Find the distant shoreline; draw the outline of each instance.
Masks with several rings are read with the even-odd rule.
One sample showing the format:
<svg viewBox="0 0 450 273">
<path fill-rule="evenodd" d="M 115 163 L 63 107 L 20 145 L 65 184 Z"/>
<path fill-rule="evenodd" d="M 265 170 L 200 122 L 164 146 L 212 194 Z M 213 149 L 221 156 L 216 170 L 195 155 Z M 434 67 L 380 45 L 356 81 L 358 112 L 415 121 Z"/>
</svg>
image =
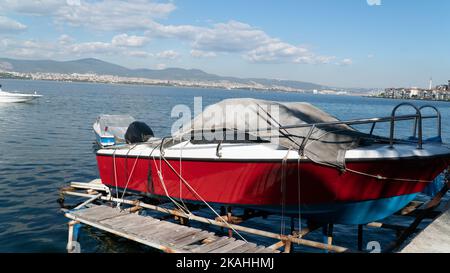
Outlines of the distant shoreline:
<svg viewBox="0 0 450 273">
<path fill-rule="evenodd" d="M 43 80 L 57 82 L 80 82 L 104 84 L 117 84 L 138 85 L 157 86 L 176 87 L 199 88 L 207 89 L 208 88 L 213 89 L 236 90 L 250 90 L 267 91 L 288 92 L 305 93 L 310 92 L 309 90 L 297 89 L 286 87 L 275 88 L 273 87 L 268 87 L 248 86 L 236 84 L 236 87 L 229 87 L 213 82 L 200 84 L 193 81 L 165 80 L 154 79 L 138 78 L 136 80 L 128 79 L 125 77 L 121 77 L 106 75 L 94 75 L 100 78 L 109 77 L 115 77 L 120 79 L 112 81 L 101 79 L 100 80 L 88 79 L 71 78 L 71 76 L 66 74 L 64 79 L 58 79 L 50 77 L 40 77 L 22 76 L 18 76 L 3 72 L 0 72 L 0 79 L 30 80 Z"/>
<path fill-rule="evenodd" d="M 0 79 L 20 80 L 29 81 L 47 81 L 51 82 L 74 83 L 92 83 L 101 84 L 124 85 L 150 86 L 163 87 L 167 87 L 188 88 L 209 89 L 232 90 L 249 90 L 271 92 L 282 92 L 291 93 L 289 92 L 298 93 L 309 93 L 309 91 L 288 91 L 280 89 L 273 89 L 251 88 L 247 88 L 243 87 L 237 88 L 227 88 L 219 86 L 190 85 L 185 85 L 166 83 L 146 83 L 129 81 L 129 82 L 125 81 L 115 82 L 100 81 L 86 80 L 67 80 L 45 79 L 34 79 L 26 77 L 4 77 L 0 75 Z"/>
<path fill-rule="evenodd" d="M 445 102 L 450 102 L 450 100 L 433 99 L 415 98 L 395 98 L 383 96 L 377 96 L 365 95 L 362 97 L 373 98 L 385 99 L 398 100 L 404 100 L 421 101 L 428 101 Z"/>
<path fill-rule="evenodd" d="M 177 83 L 174 81 L 167 81 L 167 84 L 162 81 L 153 83 L 149 82 L 129 81 L 116 81 L 114 82 L 110 81 L 79 79 L 54 79 L 42 78 L 36 79 L 36 78 L 16 76 L 0 72 L 0 79 L 20 80 L 31 81 L 47 81 L 51 82 L 74 83 L 93 83 L 97 84 L 128 85 L 145 86 L 166 87 L 187 88 L 210 89 L 214 89 L 227 91 L 234 90 L 242 90 L 264 92 L 298 93 L 309 94 L 313 95 L 313 90 L 289 90 L 274 88 L 267 88 L 247 87 L 241 86 L 233 88 L 228 88 L 223 86 L 211 85 L 205 85 L 187 84 L 185 85 Z M 364 94 L 352 93 L 340 94 L 336 94 L 330 93 L 319 93 L 314 95 L 324 95 L 347 96 L 365 96 Z"/>
</svg>

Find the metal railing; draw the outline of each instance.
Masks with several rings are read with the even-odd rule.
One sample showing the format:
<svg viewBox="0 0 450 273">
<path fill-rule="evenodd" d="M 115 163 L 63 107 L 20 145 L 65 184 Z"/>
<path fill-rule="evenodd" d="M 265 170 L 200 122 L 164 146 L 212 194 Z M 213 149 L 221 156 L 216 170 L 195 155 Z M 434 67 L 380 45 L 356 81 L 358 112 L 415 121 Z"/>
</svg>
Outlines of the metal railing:
<svg viewBox="0 0 450 273">
<path fill-rule="evenodd" d="M 413 104 L 408 102 L 398 104 L 396 107 L 395 106 L 391 114 L 390 129 L 390 147 L 393 148 L 395 131 L 395 123 L 396 111 L 403 106 L 409 106 L 415 109 L 416 111 L 416 115 L 415 122 L 414 131 L 413 135 L 415 135 L 417 130 L 416 129 L 418 123 L 418 149 L 422 149 L 423 141 L 422 119 L 422 116 L 421 111 L 418 107 Z"/>
<path fill-rule="evenodd" d="M 275 127 L 261 128 L 257 130 L 247 130 L 243 132 L 248 133 L 273 130 L 275 129 L 279 131 L 298 128 L 310 128 L 306 137 L 302 137 L 303 139 L 299 148 L 299 153 L 302 154 L 306 144 L 312 136 L 314 129 L 322 127 L 338 125 L 349 125 L 347 126 L 355 125 L 372 124 L 369 135 L 372 136 L 376 125 L 380 123 L 390 122 L 389 144 L 392 149 L 396 141 L 395 137 L 395 123 L 398 121 L 414 120 L 413 135 L 413 140 L 417 138 L 417 148 L 422 150 L 423 144 L 423 134 L 422 121 L 425 119 L 437 119 L 437 133 L 438 141 L 442 143 L 441 134 L 442 130 L 441 121 L 441 115 L 439 110 L 435 107 L 431 105 L 425 105 L 420 107 L 408 102 L 403 102 L 394 107 L 391 113 L 391 116 L 374 118 L 354 119 L 342 121 L 325 122 L 301 124 L 281 126 Z M 416 114 L 400 115 L 396 115 L 398 109 L 405 106 L 409 106 L 415 110 Z M 430 115 L 424 116 L 422 113 L 422 109 L 430 108 L 436 111 L 436 115 Z M 162 155 L 164 152 L 164 140 L 172 138 L 170 137 L 164 137 L 160 146 L 160 151 Z M 218 143 L 216 154 L 219 158 L 221 155 L 221 149 L 222 141 Z M 216 128 L 215 130 L 221 130 L 220 128 Z M 225 128 L 224 128 L 222 130 L 230 130 Z M 191 133 L 196 131 L 194 129 Z"/>
<path fill-rule="evenodd" d="M 374 131 L 376 124 L 386 122 L 390 122 L 389 144 L 392 149 L 395 141 L 395 121 L 415 120 L 413 131 L 413 137 L 417 139 L 418 149 L 422 149 L 423 143 L 423 134 L 422 121 L 425 119 L 437 119 L 437 136 L 439 141 L 442 142 L 441 138 L 442 128 L 440 111 L 435 106 L 429 105 L 425 105 L 420 107 L 408 102 L 404 102 L 397 105 L 392 111 L 391 116 L 387 117 L 356 119 L 341 121 L 317 123 L 282 126 L 276 129 L 282 130 L 284 129 L 305 128 L 309 127 L 311 128 L 307 136 L 303 141 L 301 146 L 303 147 L 310 137 L 314 128 L 337 125 L 355 125 L 372 124 L 372 126 L 369 134 L 372 135 Z M 416 114 L 402 115 L 398 116 L 396 113 L 398 109 L 405 106 L 411 106 L 416 112 Z M 436 111 L 436 115 L 428 115 L 426 116 L 422 115 L 422 109 L 430 108 Z M 268 128 L 268 130 L 273 129 L 274 128 Z"/>
</svg>

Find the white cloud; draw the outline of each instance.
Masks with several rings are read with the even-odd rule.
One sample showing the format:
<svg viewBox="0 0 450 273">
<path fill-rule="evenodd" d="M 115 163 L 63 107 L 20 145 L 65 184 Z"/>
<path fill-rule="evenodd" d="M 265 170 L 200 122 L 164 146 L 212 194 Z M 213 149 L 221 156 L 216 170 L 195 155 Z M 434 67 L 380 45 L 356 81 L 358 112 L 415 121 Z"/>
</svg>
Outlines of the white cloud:
<svg viewBox="0 0 450 273">
<path fill-rule="evenodd" d="M 39 16 L 52 16 L 55 22 L 61 25 L 68 24 L 72 26 L 82 26 L 90 29 L 109 30 L 114 30 L 147 29 L 149 24 L 152 24 L 154 19 L 159 19 L 167 17 L 177 7 L 172 3 L 160 3 L 149 0 L 102 0 L 98 1 L 76 0 L 68 0 L 64 1 L 58 0 L 22 0 L 18 1 L 14 0 L 3 0 L 0 4 L 0 11 L 6 11 Z"/>
<path fill-rule="evenodd" d="M 210 56 L 218 52 L 237 53 L 243 54 L 244 58 L 252 62 L 280 62 L 303 63 L 329 63 L 335 56 L 319 56 L 309 51 L 307 48 L 293 45 L 272 37 L 263 31 L 248 24 L 235 21 L 228 22 L 215 24 L 211 27 L 200 27 L 189 25 L 164 25 L 157 23 L 152 24 L 146 34 L 152 37 L 175 38 L 191 42 L 192 49 L 190 54 L 195 57 L 203 57 L 207 51 Z"/>
<path fill-rule="evenodd" d="M 250 25 L 235 21 L 229 21 L 231 22 L 215 24 L 212 28 L 199 32 L 194 42 L 194 48 L 205 50 L 213 51 L 236 52 L 251 50 L 260 45 L 267 43 L 270 38 L 266 33 L 261 30 L 251 27 Z"/>
<path fill-rule="evenodd" d="M 112 38 L 112 44 L 115 46 L 135 47 L 141 47 L 145 45 L 148 41 L 149 40 L 147 37 L 139 36 L 135 36 L 133 35 L 129 36 L 129 35 L 125 33 L 123 34 L 117 35 Z"/>
<path fill-rule="evenodd" d="M 80 55 L 86 54 L 99 53 L 103 54 L 106 53 L 113 53 L 114 48 L 111 43 L 97 42 L 85 42 L 87 43 L 82 43 L 70 45 L 69 48 L 72 53 Z"/>
<path fill-rule="evenodd" d="M 81 1 L 79 0 L 66 0 L 66 3 L 70 6 L 79 6 L 81 5 Z"/>
<path fill-rule="evenodd" d="M 313 62 L 314 56 L 306 49 L 301 47 L 297 47 L 277 40 L 272 40 L 252 50 L 245 55 L 247 59 L 253 62 L 275 62 L 284 61 L 300 63 L 306 63 Z"/>
<path fill-rule="evenodd" d="M 342 66 L 346 66 L 354 64 L 353 63 L 352 59 L 348 58 L 344 58 L 346 59 L 341 60 L 338 64 Z"/>
<path fill-rule="evenodd" d="M 79 57 L 91 57 L 114 54 L 120 56 L 147 58 L 155 56 L 151 53 L 141 50 L 129 50 L 133 47 L 119 46 L 112 43 L 99 41 L 76 43 L 74 38 L 66 34 L 62 34 L 58 39 L 57 43 L 45 41 L 33 40 L 24 40 L 9 38 L 0 39 L 0 54 L 5 56 L 27 58 L 32 58 L 36 59 L 49 58 L 63 59 Z M 168 57 L 171 54 L 166 53 Z"/>
<path fill-rule="evenodd" d="M 13 12 L 30 15 L 43 15 L 43 16 L 55 14 L 59 9 L 68 4 L 64 1 L 58 0 L 38 0 L 40 1 L 32 0 L 19 0 L 21 1 L 13 0 L 2 0 L 0 3 L 0 11 L 7 12 Z"/>
<path fill-rule="evenodd" d="M 196 58 L 217 56 L 218 53 L 228 53 L 237 54 L 249 62 L 260 63 L 280 63 L 323 64 L 332 63 L 342 65 L 348 65 L 349 61 L 331 62 L 337 57 L 331 56 L 323 56 L 312 51 L 306 47 L 292 44 L 275 37 L 256 27 L 242 22 L 232 20 L 224 23 L 217 23 L 207 26 L 183 25 L 167 25 L 156 22 L 172 13 L 177 7 L 171 2 L 161 2 L 157 0 L 55 0 L 0 0 L 0 12 L 9 12 L 34 16 L 49 16 L 59 27 L 67 25 L 81 27 L 91 30 L 113 31 L 115 35 L 108 41 L 90 41 L 82 43 L 77 43 L 69 36 L 62 35 L 58 40 L 58 52 L 65 52 L 79 55 L 88 54 L 121 54 L 125 56 L 157 57 L 163 59 L 176 59 L 181 55 L 173 50 L 168 50 L 150 55 L 144 50 L 126 51 L 127 48 L 143 48 L 153 38 L 165 38 L 185 41 L 190 47 L 190 55 Z M 16 29 L 27 28 L 17 22 Z M 0 33 L 2 29 L 2 18 L 0 15 Z"/>
<path fill-rule="evenodd" d="M 0 33 L 13 32 L 18 32 L 23 31 L 28 28 L 27 27 L 27 26 L 19 22 L 7 17 L 3 16 L 0 15 Z"/>
<path fill-rule="evenodd" d="M 214 57 L 218 55 L 214 52 L 210 52 L 198 50 L 191 50 L 190 52 L 191 56 L 195 57 L 196 58 L 203 58 Z"/>
<path fill-rule="evenodd" d="M 31 58 L 36 59 L 49 58 L 55 56 L 58 52 L 58 48 L 52 43 L 36 41 L 37 40 L 26 40 L 22 41 L 8 38 L 1 39 L 0 48 L 0 52 L 4 55 L 12 57 L 23 58 Z"/>
<path fill-rule="evenodd" d="M 157 57 L 161 59 L 168 59 L 172 60 L 178 58 L 180 54 L 178 52 L 171 50 L 165 50 L 167 51 L 163 51 L 156 54 Z"/>
<path fill-rule="evenodd" d="M 381 0 L 366 0 L 368 5 L 373 6 L 380 6 L 381 4 Z"/>
<path fill-rule="evenodd" d="M 66 34 L 64 34 L 59 37 L 58 42 L 62 45 L 67 45 L 72 43 L 76 40 L 70 36 Z"/>
<path fill-rule="evenodd" d="M 129 56 L 139 58 L 149 58 L 154 56 L 154 54 L 144 51 L 126 51 L 126 54 Z"/>
<path fill-rule="evenodd" d="M 375 55 L 373 54 L 368 54 L 367 58 L 371 59 L 375 57 Z"/>
</svg>

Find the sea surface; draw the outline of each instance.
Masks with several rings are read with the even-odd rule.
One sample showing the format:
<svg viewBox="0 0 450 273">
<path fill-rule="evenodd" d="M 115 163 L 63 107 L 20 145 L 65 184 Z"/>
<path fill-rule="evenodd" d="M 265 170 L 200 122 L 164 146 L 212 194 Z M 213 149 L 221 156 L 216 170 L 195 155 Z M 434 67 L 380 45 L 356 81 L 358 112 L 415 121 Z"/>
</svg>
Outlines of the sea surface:
<svg viewBox="0 0 450 273">
<path fill-rule="evenodd" d="M 172 107 L 182 104 L 192 107 L 195 97 L 201 97 L 204 106 L 229 98 L 244 98 L 248 97 L 281 101 L 303 101 L 311 103 L 341 119 L 361 118 L 379 116 L 389 116 L 393 107 L 402 101 L 351 96 L 317 95 L 295 93 L 240 90 L 203 89 L 124 85 L 17 80 L 2 79 L 0 83 L 5 91 L 36 92 L 44 96 L 32 103 L 16 104 L 0 104 L 0 252 L 65 252 L 67 240 L 67 221 L 61 212 L 57 200 L 59 196 L 59 189 L 72 181 L 86 182 L 98 177 L 93 147 L 94 135 L 91 126 L 99 114 L 129 114 L 149 125 L 157 136 L 167 136 L 176 117 L 171 117 Z M 93 229 L 82 229 L 80 240 L 82 252 L 140 252 L 149 250 L 138 245 Z M 443 137 L 446 142 L 450 142 L 450 103 L 440 102 L 410 101 L 418 105 L 431 104 L 439 107 L 443 118 Z M 335 243 L 341 245 L 356 246 L 356 232 L 354 227 L 338 226 L 335 229 Z M 371 230 L 365 241 L 376 240 L 382 245 L 394 238 L 393 232 L 381 230 Z M 280 226 L 280 218 L 269 218 L 268 221 L 252 220 L 257 227 Z M 424 135 L 430 137 L 436 134 L 434 121 L 426 121 Z M 398 125 L 399 135 L 410 135 L 412 122 Z M 377 127 L 376 133 L 388 135 L 387 125 Z M 309 237 L 321 240 L 320 232 Z M 406 108 L 401 113 L 413 113 Z M 367 126 L 359 129 L 367 130 Z"/>
</svg>

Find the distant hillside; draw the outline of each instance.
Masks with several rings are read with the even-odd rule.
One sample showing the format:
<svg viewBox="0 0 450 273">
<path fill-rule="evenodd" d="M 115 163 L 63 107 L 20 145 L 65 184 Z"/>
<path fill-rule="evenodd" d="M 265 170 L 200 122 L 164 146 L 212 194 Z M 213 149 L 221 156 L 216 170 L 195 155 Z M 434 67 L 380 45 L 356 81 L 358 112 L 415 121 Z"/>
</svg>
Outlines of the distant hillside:
<svg viewBox="0 0 450 273">
<path fill-rule="evenodd" d="M 231 77 L 225 77 L 207 73 L 201 70 L 194 69 L 169 68 L 160 70 L 144 69 L 129 69 L 125 67 L 96 59 L 92 58 L 69 61 L 37 60 L 21 60 L 5 58 L 0 58 L 0 70 L 8 71 L 12 71 L 24 73 L 35 73 L 39 72 L 46 73 L 60 73 L 65 74 L 78 73 L 82 74 L 93 73 L 100 75 L 113 75 L 125 77 L 135 77 L 166 80 L 186 80 L 209 81 L 222 81 L 226 80 L 231 82 L 242 83 L 254 82 L 268 86 L 274 86 L 281 85 L 294 88 L 308 90 L 327 88 L 321 85 L 307 82 L 283 80 L 263 79 L 250 79 Z"/>
</svg>

